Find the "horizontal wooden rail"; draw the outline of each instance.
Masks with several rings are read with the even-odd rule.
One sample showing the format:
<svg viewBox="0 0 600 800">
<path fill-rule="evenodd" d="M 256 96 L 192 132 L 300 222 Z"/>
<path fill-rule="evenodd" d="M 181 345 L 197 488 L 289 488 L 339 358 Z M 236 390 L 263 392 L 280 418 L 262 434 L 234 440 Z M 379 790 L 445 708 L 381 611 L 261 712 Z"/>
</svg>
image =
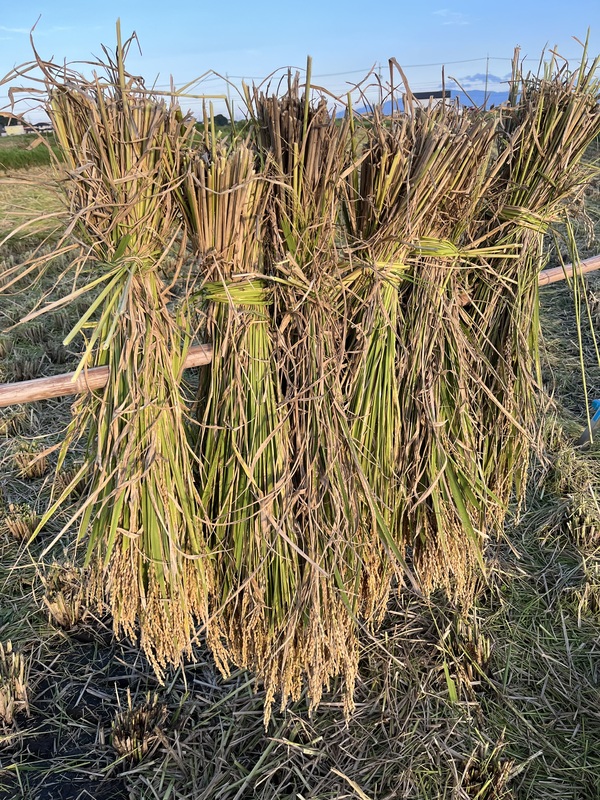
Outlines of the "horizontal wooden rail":
<svg viewBox="0 0 600 800">
<path fill-rule="evenodd" d="M 97 367 L 83 371 L 75 381 L 73 373 L 69 373 L 21 382 L 0 384 L 0 408 L 39 400 L 83 393 L 101 389 L 105 386 L 108 380 L 108 367 Z M 190 347 L 184 366 L 185 369 L 210 363 L 212 359 L 212 348 L 209 343 Z M 540 272 L 539 279 L 540 286 L 545 286 L 571 277 L 575 271 L 574 265 L 566 265 Z M 600 256 L 595 256 L 581 262 L 577 268 L 577 274 L 584 274 L 600 269 Z M 468 297 L 463 302 L 468 303 Z"/>
<path fill-rule="evenodd" d="M 575 269 L 572 263 L 564 266 L 548 269 L 539 273 L 539 283 L 540 287 L 552 284 L 573 276 Z M 576 269 L 578 275 L 589 273 L 600 269 L 600 255 L 589 258 L 580 262 Z"/>
<path fill-rule="evenodd" d="M 21 382 L 0 384 L 0 408 L 15 404 L 20 404 L 45 399 L 88 392 L 104 388 L 108 380 L 109 369 L 106 365 L 85 370 L 74 380 L 75 373 L 69 373 Z M 196 367 L 210 363 L 212 359 L 212 345 L 202 344 L 190 348 L 184 364 L 184 368 Z"/>
</svg>

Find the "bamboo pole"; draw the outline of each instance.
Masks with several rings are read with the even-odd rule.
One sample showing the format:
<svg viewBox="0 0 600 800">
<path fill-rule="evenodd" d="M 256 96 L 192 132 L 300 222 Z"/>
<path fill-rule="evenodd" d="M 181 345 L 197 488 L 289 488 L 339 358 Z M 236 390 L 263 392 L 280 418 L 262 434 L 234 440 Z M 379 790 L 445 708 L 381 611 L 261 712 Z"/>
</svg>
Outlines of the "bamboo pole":
<svg viewBox="0 0 600 800">
<path fill-rule="evenodd" d="M 586 259 L 580 262 L 576 268 L 571 264 L 545 270 L 539 274 L 539 286 L 545 286 L 572 277 L 575 271 L 577 275 L 589 273 L 594 271 L 600 269 L 600 255 Z"/>
<path fill-rule="evenodd" d="M 89 369 L 81 373 L 78 378 L 74 381 L 74 373 L 69 373 L 21 382 L 0 384 L 0 408 L 18 404 L 94 391 L 104 388 L 108 380 L 109 368 L 105 366 Z M 212 345 L 202 344 L 190 348 L 184 364 L 185 369 L 200 366 L 210 363 L 212 359 Z"/>
<path fill-rule="evenodd" d="M 74 381 L 74 373 L 69 373 L 21 382 L 0 384 L 0 408 L 24 403 L 99 390 L 106 385 L 108 378 L 108 367 L 98 367 L 87 370 Z M 575 267 L 571 264 L 542 271 L 539 276 L 540 288 L 572 277 L 575 272 L 580 275 L 600 269 L 600 254 L 582 261 Z M 212 348 L 209 343 L 191 347 L 184 365 L 185 369 L 208 364 L 212 361 Z M 466 305 L 469 301 L 466 295 L 460 301 Z"/>
</svg>

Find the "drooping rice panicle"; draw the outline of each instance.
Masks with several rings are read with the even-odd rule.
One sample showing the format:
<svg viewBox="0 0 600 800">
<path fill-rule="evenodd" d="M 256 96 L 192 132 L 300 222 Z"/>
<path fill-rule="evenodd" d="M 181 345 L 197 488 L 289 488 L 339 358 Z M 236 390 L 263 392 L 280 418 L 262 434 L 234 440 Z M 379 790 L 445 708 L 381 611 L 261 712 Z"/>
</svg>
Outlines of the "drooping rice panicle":
<svg viewBox="0 0 600 800">
<path fill-rule="evenodd" d="M 287 673 L 272 677 L 269 664 L 273 652 L 286 647 L 290 609 L 294 605 L 299 579 L 299 558 L 290 506 L 289 449 L 289 426 L 283 406 L 273 350 L 272 289 L 263 276 L 265 207 L 271 186 L 255 168 L 256 154 L 243 143 L 228 151 L 225 146 L 209 142 L 210 147 L 192 157 L 181 191 L 181 203 L 204 279 L 198 291 L 205 318 L 205 334 L 213 346 L 213 364 L 202 372 L 197 402 L 199 483 L 204 523 L 215 558 L 216 586 L 213 613 L 213 631 L 208 640 L 224 673 L 231 663 L 251 669 L 266 682 L 269 693 L 278 690 Z"/>
<path fill-rule="evenodd" d="M 73 228 L 86 250 L 95 275 L 77 294 L 94 291 L 88 308 L 67 338 L 67 342 L 82 333 L 87 344 L 78 371 L 101 365 L 109 366 L 109 379 L 102 395 L 85 395 L 77 402 L 62 456 L 74 439 L 87 436 L 86 463 L 80 472 L 89 474 L 85 499 L 79 513 L 81 538 L 87 539 L 87 560 L 100 577 L 91 584 L 102 587 L 98 601 L 108 603 L 116 630 L 140 637 L 142 645 L 159 675 L 168 663 L 177 663 L 189 650 L 198 620 L 206 622 L 212 569 L 196 522 L 199 502 L 185 421 L 186 407 L 180 383 L 191 332 L 185 318 L 173 314 L 170 278 L 164 279 L 165 262 L 180 228 L 172 195 L 172 183 L 176 180 L 178 151 L 191 132 L 175 102 L 169 105 L 149 95 L 141 83 L 125 73 L 124 60 L 128 45 L 119 42 L 114 60 L 107 51 L 106 78 L 88 79 L 41 61 L 48 94 L 48 109 L 65 161 L 66 176 L 62 183 L 69 205 Z"/>
<path fill-rule="evenodd" d="M 357 626 L 366 543 L 358 540 L 357 496 L 363 489 L 351 449 L 341 384 L 345 353 L 344 295 L 336 245 L 337 191 L 347 155 L 349 120 L 336 120 L 324 98 L 311 103 L 309 69 L 305 91 L 301 95 L 298 77 L 288 76 L 287 91 L 280 97 L 257 92 L 247 94 L 253 135 L 269 167 L 274 186 L 271 208 L 271 271 L 274 284 L 274 310 L 278 336 L 275 356 L 291 433 L 290 469 L 293 486 L 290 508 L 296 539 L 302 551 L 300 580 L 289 621 L 286 648 L 272 655 L 272 680 L 281 693 L 282 703 L 297 695 L 304 675 L 312 708 L 318 704 L 324 688 L 336 674 L 344 677 L 348 708 L 351 704 L 358 662 Z M 294 682 L 282 681 L 279 676 L 287 674 L 290 665 L 294 665 Z"/>
</svg>

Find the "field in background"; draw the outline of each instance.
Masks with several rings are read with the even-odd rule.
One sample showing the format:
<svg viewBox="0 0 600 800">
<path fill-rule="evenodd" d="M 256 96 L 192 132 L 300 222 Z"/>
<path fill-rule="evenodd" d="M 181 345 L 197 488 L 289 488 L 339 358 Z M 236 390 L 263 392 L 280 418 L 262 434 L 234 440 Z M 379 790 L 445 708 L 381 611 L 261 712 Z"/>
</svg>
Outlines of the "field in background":
<svg viewBox="0 0 600 800">
<path fill-rule="evenodd" d="M 223 682 L 201 640 L 196 649 L 196 663 L 171 672 L 162 687 L 133 642 L 114 642 L 109 621 L 81 607 L 79 555 L 68 535 L 52 545 L 61 523 L 56 519 L 29 549 L 10 532 L 11 523 L 45 509 L 54 454 L 38 455 L 55 444 L 70 417 L 70 398 L 0 411 L 0 502 L 3 506 L 0 539 L 0 640 L 22 653 L 26 700 L 20 699 L 10 656 L 0 654 L 0 704 L 12 693 L 16 703 L 15 722 L 1 730 L 0 798 L 31 800 L 167 800 L 324 799 L 392 800 L 398 798 L 593 800 L 600 796 L 600 711 L 598 703 L 600 652 L 600 510 L 597 506 L 599 447 L 581 453 L 571 445 L 583 427 L 585 409 L 572 300 L 566 283 L 541 290 L 545 347 L 544 378 L 557 403 L 559 423 L 551 407 L 544 410 L 547 460 L 533 471 L 527 506 L 512 516 L 502 540 L 489 543 L 490 583 L 481 589 L 477 610 L 462 617 L 441 600 L 431 605 L 407 590 L 400 593 L 377 636 L 365 636 L 355 716 L 346 727 L 336 686 L 310 721 L 303 701 L 274 717 L 267 732 L 262 728 L 263 698 L 245 672 Z M 51 276 L 0 299 L 0 381 L 20 380 L 65 371 L 77 363 L 77 352 L 60 344 L 79 309 L 75 308 L 5 331 L 52 290 L 62 271 L 59 259 Z M 0 224 L 5 226 L 60 205 L 47 182 L 48 170 L 25 174 L 26 182 L 0 181 Z M 597 185 L 589 191 L 588 208 L 596 233 L 581 226 L 582 257 L 600 252 L 600 199 Z M 26 230 L 0 256 L 5 262 L 28 253 L 54 230 L 52 217 L 41 228 Z M 600 397 L 600 375 L 591 338 L 583 332 L 589 398 Z M 592 319 L 600 324 L 600 276 L 593 274 L 587 280 Z"/>
<path fill-rule="evenodd" d="M 50 148 L 57 154 L 54 135 L 44 135 L 43 139 L 39 134 L 25 134 L 20 136 L 0 137 L 0 173 L 15 170 L 28 169 L 34 167 L 48 167 L 51 162 Z"/>
</svg>

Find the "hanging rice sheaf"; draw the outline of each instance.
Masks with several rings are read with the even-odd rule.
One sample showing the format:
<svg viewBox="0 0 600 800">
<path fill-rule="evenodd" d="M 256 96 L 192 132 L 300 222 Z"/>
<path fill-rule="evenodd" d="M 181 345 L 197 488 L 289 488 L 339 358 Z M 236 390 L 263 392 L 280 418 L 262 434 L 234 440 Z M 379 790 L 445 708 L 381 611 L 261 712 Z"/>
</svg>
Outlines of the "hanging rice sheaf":
<svg viewBox="0 0 600 800">
<path fill-rule="evenodd" d="M 343 676 L 347 708 L 351 705 L 358 662 L 357 620 L 363 588 L 362 573 L 367 543 L 359 538 L 359 496 L 365 491 L 366 479 L 360 472 L 351 448 L 341 383 L 345 357 L 346 324 L 344 291 L 336 244 L 338 186 L 347 160 L 349 120 L 337 120 L 324 99 L 310 103 L 310 73 L 302 97 L 297 77 L 288 76 L 287 92 L 281 97 L 247 92 L 253 135 L 269 169 L 274 185 L 270 214 L 270 255 L 277 343 L 275 357 L 291 436 L 288 456 L 293 490 L 289 505 L 295 540 L 302 551 L 299 582 L 290 612 L 286 649 L 273 654 L 272 681 L 281 693 L 282 703 L 299 695 L 302 676 L 306 677 L 311 707 L 318 705 L 323 689 L 335 675 Z"/>
<path fill-rule="evenodd" d="M 42 525 L 85 477 L 86 488 L 75 516 L 86 545 L 96 599 L 109 606 L 116 631 L 138 636 L 158 675 L 189 653 L 199 625 L 224 675 L 233 665 L 250 669 L 265 687 L 265 722 L 278 695 L 283 706 L 306 688 L 311 711 L 334 679 L 342 678 L 346 713 L 352 708 L 361 625 L 378 626 L 396 581 L 428 594 L 439 588 L 460 605 L 469 605 L 484 567 L 486 537 L 501 528 L 511 498 L 522 491 L 536 434 L 539 383 L 538 286 L 545 236 L 556 223 L 567 223 L 589 177 L 581 158 L 600 130 L 598 60 L 573 72 L 554 57 L 539 77 L 523 76 L 515 58 L 509 105 L 492 112 L 416 102 L 397 63 L 390 62 L 391 115 L 381 103 L 368 118 L 353 114 L 350 102 L 341 118 L 328 98 L 311 92 L 310 61 L 305 86 L 289 73 L 282 94 L 244 89 L 249 120 L 243 136 L 218 137 L 206 118 L 203 139 L 173 101 L 164 102 L 125 72 L 120 34 L 115 58 L 107 52 L 106 77 L 89 79 L 39 59 L 50 115 L 64 159 L 61 184 L 71 213 L 67 237 L 74 232 L 85 254 L 73 263 L 75 289 L 60 302 L 92 298 L 66 341 L 81 337 L 85 351 L 77 372 L 104 364 L 110 371 L 105 391 L 80 398 L 59 459 L 59 472 L 71 445 L 84 438 L 86 461 L 55 500 Z M 214 347 L 212 365 L 202 369 L 192 413 L 181 381 L 185 355 L 197 332 Z M 400 103 L 395 71 L 399 70 L 403 98 Z M 20 278 L 12 266 L 9 285 Z"/>
<path fill-rule="evenodd" d="M 210 147 L 193 155 L 180 192 L 182 208 L 191 236 L 202 279 L 197 294 L 205 318 L 204 333 L 213 346 L 213 363 L 202 372 L 196 406 L 199 428 L 197 449 L 202 518 L 215 559 L 216 586 L 209 643 L 223 672 L 228 673 L 230 663 L 252 669 L 265 683 L 270 698 L 281 688 L 297 684 L 297 656 L 291 656 L 291 619 L 300 580 L 299 554 L 291 502 L 292 491 L 289 466 L 290 438 L 287 411 L 283 408 L 278 374 L 274 358 L 273 287 L 264 274 L 264 245 L 265 209 L 271 186 L 262 174 L 256 172 L 256 153 L 244 143 L 229 150 L 212 140 Z"/>
<path fill-rule="evenodd" d="M 358 169 L 349 176 L 342 209 L 357 269 L 351 304 L 352 333 L 348 350 L 346 389 L 354 439 L 366 474 L 398 549 L 412 548 L 421 587 L 429 591 L 438 584 L 464 595 L 475 563 L 482 558 L 481 518 L 489 498 L 481 483 L 461 374 L 467 365 L 460 320 L 461 277 L 467 263 L 485 253 L 468 240 L 468 220 L 484 189 L 494 138 L 493 124 L 485 119 L 464 117 L 456 108 L 443 106 L 422 108 L 412 103 L 410 93 L 405 96 L 405 113 L 385 119 L 379 106 L 375 109 Z M 375 525 L 370 560 L 379 567 L 371 571 L 370 581 L 381 589 L 381 609 L 385 609 L 394 558 Z"/>
<path fill-rule="evenodd" d="M 585 48 L 580 67 L 574 71 L 553 55 L 540 76 L 523 75 L 515 52 L 508 105 L 497 112 L 497 154 L 486 192 L 480 198 L 474 222 L 474 236 L 484 237 L 492 246 L 506 245 L 519 248 L 519 258 L 491 257 L 484 268 L 470 273 L 466 313 L 474 344 L 474 359 L 469 371 L 478 379 L 472 383 L 472 408 L 479 417 L 478 439 L 483 479 L 505 513 L 514 488 L 520 496 L 524 490 L 530 455 L 537 439 L 540 389 L 538 276 L 548 257 L 544 246 L 547 232 L 565 223 L 571 258 L 577 264 L 578 255 L 569 238 L 571 215 L 579 213 L 582 194 L 595 169 L 581 161 L 591 142 L 600 134 L 598 59 L 588 64 Z"/>
<path fill-rule="evenodd" d="M 399 436 L 401 441 L 397 469 L 401 477 L 398 492 L 402 499 L 400 522 L 405 542 L 411 547 L 414 565 L 421 588 L 428 593 L 440 586 L 458 602 L 469 603 L 477 574 L 482 571 L 485 524 L 493 501 L 483 480 L 477 454 L 476 424 L 468 395 L 471 347 L 462 312 L 463 274 L 472 262 L 487 257 L 486 243 L 471 240 L 469 223 L 478 198 L 486 191 L 487 172 L 494 141 L 494 125 L 483 118 L 463 115 L 457 107 L 439 106 L 421 110 L 411 106 L 408 93 L 407 112 L 414 120 L 414 136 L 403 217 L 407 222 L 401 237 L 414 247 L 409 256 L 410 270 L 400 289 L 402 320 L 397 329 L 400 357 L 395 368 L 400 409 Z"/>
<path fill-rule="evenodd" d="M 77 402 L 58 470 L 69 446 L 79 437 L 88 437 L 85 464 L 73 480 L 89 477 L 79 517 L 81 536 L 87 536 L 87 559 L 96 574 L 99 602 L 107 600 L 116 630 L 137 636 L 159 675 L 167 664 L 178 662 L 189 649 L 198 621 L 206 622 L 211 574 L 210 564 L 197 522 L 199 503 L 185 421 L 186 409 L 181 387 L 182 371 L 191 333 L 184 317 L 176 318 L 171 307 L 173 276 L 166 282 L 162 272 L 180 228 L 172 193 L 179 148 L 189 135 L 177 106 L 151 98 L 140 82 L 125 73 L 124 60 L 130 42 L 118 45 L 114 61 L 108 55 L 107 79 L 87 79 L 42 62 L 49 100 L 48 111 L 65 160 L 63 186 L 74 229 L 87 253 L 89 283 L 77 287 L 76 296 L 88 295 L 94 298 L 66 341 L 82 333 L 87 344 L 78 370 L 107 364 L 110 377 L 102 395 L 85 395 Z"/>
<path fill-rule="evenodd" d="M 360 515 L 360 522 L 370 543 L 365 559 L 363 578 L 368 587 L 362 593 L 364 604 L 361 610 L 367 620 L 378 623 L 386 611 L 392 578 L 398 574 L 397 561 L 389 544 L 390 537 L 401 555 L 405 548 L 400 534 L 399 509 L 400 406 L 397 388 L 398 326 L 402 324 L 399 287 L 406 278 L 408 241 L 404 233 L 407 220 L 401 207 L 406 201 L 414 128 L 409 117 L 401 117 L 386 125 L 379 106 L 374 112 L 372 125 L 366 132 L 367 140 L 358 157 L 360 129 L 352 131 L 355 164 L 342 188 L 341 210 L 348 237 L 348 249 L 354 269 L 349 277 L 348 309 L 351 322 L 348 334 L 344 384 L 351 433 L 361 468 L 365 474 L 381 516 L 381 520 L 372 514 L 369 502 Z"/>
</svg>

